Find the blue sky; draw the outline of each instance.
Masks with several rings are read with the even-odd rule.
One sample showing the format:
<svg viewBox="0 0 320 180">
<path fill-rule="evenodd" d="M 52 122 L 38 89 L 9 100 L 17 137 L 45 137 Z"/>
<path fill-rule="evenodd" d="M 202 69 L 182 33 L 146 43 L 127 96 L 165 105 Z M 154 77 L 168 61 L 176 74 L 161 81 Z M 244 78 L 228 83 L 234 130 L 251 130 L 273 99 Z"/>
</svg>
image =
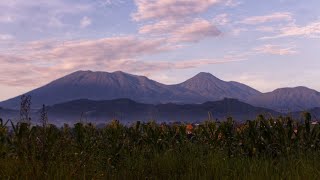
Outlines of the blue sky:
<svg viewBox="0 0 320 180">
<path fill-rule="evenodd" d="M 280 87 L 306 86 L 320 91 L 320 85 L 318 81 L 320 74 L 319 50 L 320 46 L 320 1 L 316 0 L 303 1 L 299 0 L 270 0 L 266 1 L 254 0 L 77 0 L 1 0 L 0 5 L 0 100 L 7 99 L 45 84 L 57 78 L 78 70 L 115 71 L 120 70 L 130 73 L 147 76 L 163 83 L 170 84 L 181 82 L 193 76 L 199 72 L 209 72 L 224 80 L 232 80 L 241 82 L 251 86 L 263 92 L 271 91 Z"/>
</svg>

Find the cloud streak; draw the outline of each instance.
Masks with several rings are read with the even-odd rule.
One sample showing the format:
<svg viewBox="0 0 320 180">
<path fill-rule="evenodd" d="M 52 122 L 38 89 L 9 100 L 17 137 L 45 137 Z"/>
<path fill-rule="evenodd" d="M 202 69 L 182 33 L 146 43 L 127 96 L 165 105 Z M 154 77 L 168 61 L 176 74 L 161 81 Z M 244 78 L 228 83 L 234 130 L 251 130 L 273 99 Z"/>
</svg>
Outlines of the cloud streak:
<svg viewBox="0 0 320 180">
<path fill-rule="evenodd" d="M 212 6 L 220 3 L 223 1 L 217 0 L 176 0 L 175 1 L 169 0 L 135 0 L 135 2 L 137 6 L 137 12 L 135 12 L 132 16 L 134 20 L 138 21 L 158 19 L 159 20 L 166 20 L 179 19 L 183 17 L 201 13 L 204 12 L 210 8 Z"/>
<path fill-rule="evenodd" d="M 279 55 L 281 56 L 286 55 L 293 55 L 298 53 L 294 46 L 288 47 L 285 48 L 279 45 L 267 44 L 260 47 L 255 48 L 255 51 L 258 53 L 266 54 Z"/>
<path fill-rule="evenodd" d="M 242 24 L 253 25 L 261 24 L 271 22 L 291 21 L 293 20 L 292 13 L 286 12 L 275 12 L 277 13 L 268 14 L 270 15 L 256 16 L 248 17 L 239 22 L 240 23 Z"/>
<path fill-rule="evenodd" d="M 151 0 L 135 0 L 137 8 L 137 12 L 133 13 L 132 16 L 135 21 L 148 22 L 139 28 L 139 33 L 144 35 L 159 36 L 167 38 L 170 42 L 175 43 L 185 43 L 189 42 L 194 43 L 210 37 L 215 37 L 220 35 L 221 31 L 217 28 L 213 22 L 205 19 L 193 17 L 198 14 L 202 13 L 206 11 L 211 7 L 220 4 L 228 5 L 229 6 L 234 5 L 234 1 L 208 0 L 199 1 L 197 0 L 179 0 L 175 1 L 167 0 L 157 0 L 159 1 Z M 226 20 L 226 17 L 217 17 L 221 20 Z"/>
<path fill-rule="evenodd" d="M 291 24 L 287 26 L 281 27 L 281 28 L 277 30 L 278 34 L 271 36 L 267 36 L 260 38 L 263 39 L 274 39 L 288 37 L 297 37 L 316 38 L 320 38 L 320 21 L 316 21 L 308 24 L 304 26 L 299 26 L 295 24 Z"/>
<path fill-rule="evenodd" d="M 178 69 L 190 69 L 212 64 L 217 64 L 228 63 L 246 60 L 246 58 L 236 55 L 210 59 L 204 59 L 184 60 L 176 62 L 168 61 L 151 61 L 141 60 L 140 58 L 147 55 L 170 51 L 175 48 L 166 43 L 165 39 L 139 39 L 134 37 L 127 36 L 123 37 L 117 37 L 92 40 L 70 41 L 65 42 L 47 41 L 42 41 L 34 42 L 22 45 L 20 50 L 21 54 L 10 53 L 0 55 L 0 72 L 2 75 L 0 78 L 0 83 L 11 86 L 21 86 L 22 83 L 25 86 L 37 86 L 59 77 L 80 69 L 87 69 L 108 71 L 121 70 L 134 73 L 150 73 Z"/>
<path fill-rule="evenodd" d="M 202 19 L 194 19 L 194 20 L 186 22 L 185 21 L 181 22 L 171 21 L 160 21 L 154 24 L 150 24 L 143 26 L 139 29 L 139 33 L 143 34 L 147 34 L 163 36 L 168 36 L 169 41 L 174 42 L 172 43 L 191 42 L 197 42 L 201 40 L 206 38 L 219 36 L 221 33 L 212 23 L 206 20 Z"/>
<path fill-rule="evenodd" d="M 10 34 L 0 34 L 0 39 L 1 41 L 5 41 L 14 39 L 14 36 Z"/>
<path fill-rule="evenodd" d="M 94 3 L 80 3 L 82 2 L 73 3 L 69 1 L 61 0 L 47 0 L 43 1 L 27 0 L 1 0 L 0 5 L 0 25 L 10 25 L 10 27 L 19 27 L 23 26 L 24 29 L 28 31 L 47 32 L 52 32 L 54 27 L 55 29 L 63 28 L 67 29 L 67 25 L 71 25 L 74 23 L 67 20 L 71 17 L 85 13 L 90 12 L 94 7 Z"/>
<path fill-rule="evenodd" d="M 209 37 L 215 37 L 220 35 L 221 33 L 221 31 L 216 28 L 213 24 L 206 20 L 200 19 L 196 19 L 190 24 L 185 25 L 179 28 L 172 32 L 172 41 L 177 42 L 197 42 L 201 40 L 205 39 Z"/>
<path fill-rule="evenodd" d="M 85 16 L 81 19 L 80 24 L 80 25 L 83 29 L 84 28 L 88 26 L 91 25 L 92 21 L 89 17 Z"/>
</svg>

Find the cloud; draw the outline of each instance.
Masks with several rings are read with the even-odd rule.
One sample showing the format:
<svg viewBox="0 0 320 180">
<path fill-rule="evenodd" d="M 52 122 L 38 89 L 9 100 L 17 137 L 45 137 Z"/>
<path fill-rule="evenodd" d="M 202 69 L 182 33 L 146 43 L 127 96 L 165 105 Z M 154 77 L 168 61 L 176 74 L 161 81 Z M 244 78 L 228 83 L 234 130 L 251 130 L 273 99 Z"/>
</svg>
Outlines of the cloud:
<svg viewBox="0 0 320 180">
<path fill-rule="evenodd" d="M 293 55 L 298 53 L 295 49 L 295 47 L 294 46 L 288 47 L 285 48 L 279 45 L 278 45 L 267 44 L 260 47 L 255 48 L 254 50 L 258 53 L 268 54 L 277 55 Z"/>
<path fill-rule="evenodd" d="M 30 63 L 24 59 L 19 57 L 12 56 L 0 55 L 0 65 L 1 63 L 0 71 L 1 75 L 0 80 L 0 84 L 11 86 L 29 86 L 26 84 L 33 85 L 37 84 L 37 82 L 39 82 L 39 79 L 34 77 L 43 77 L 39 74 L 36 74 L 33 70 L 34 67 L 30 65 Z M 45 79 L 41 79 L 40 81 L 42 81 Z"/>
<path fill-rule="evenodd" d="M 246 28 L 234 28 L 231 30 L 231 34 L 235 36 L 239 36 L 242 32 L 246 32 L 249 30 Z"/>
<path fill-rule="evenodd" d="M 284 87 L 288 85 L 281 82 L 279 82 L 279 79 L 271 77 L 269 73 L 262 72 L 254 73 L 250 72 L 247 72 L 243 73 L 238 73 L 235 75 L 228 75 L 230 76 L 225 78 L 230 80 L 238 82 L 243 83 L 251 87 L 257 88 L 258 87 L 260 91 L 265 92 L 269 92 L 275 89 L 275 88 L 279 88 L 279 83 L 281 83 L 280 87 L 282 86 Z"/>
<path fill-rule="evenodd" d="M 92 3 L 77 2 L 77 3 L 72 2 L 63 0 L 47 0 L 43 1 L 27 0 L 0 0 L 0 24 L 8 24 L 13 27 L 24 25 L 22 26 L 28 31 L 49 32 L 54 32 L 53 28 L 57 28 L 70 27 L 64 23 L 69 23 L 68 25 L 77 25 L 77 24 L 68 20 L 67 16 L 77 16 L 86 12 L 90 12 L 93 8 L 94 4 Z"/>
<path fill-rule="evenodd" d="M 2 75 L 0 78 L 0 83 L 15 86 L 13 85 L 21 86 L 23 83 L 32 86 L 38 85 L 66 74 L 81 69 L 94 69 L 111 70 L 125 68 L 127 63 L 131 63 L 132 68 L 137 67 L 131 60 L 142 56 L 170 50 L 166 46 L 166 42 L 160 39 L 152 39 L 150 40 L 140 39 L 133 37 L 128 36 L 124 37 L 120 37 L 106 38 L 94 40 L 64 41 L 65 42 L 49 41 L 41 41 L 23 44 L 14 51 L 18 51 L 19 53 L 0 54 L 0 72 Z"/>
<path fill-rule="evenodd" d="M 92 21 L 89 17 L 86 16 L 82 18 L 80 22 L 80 26 L 83 28 L 87 27 L 87 26 L 91 25 Z"/>
<path fill-rule="evenodd" d="M 52 16 L 54 17 L 49 18 L 48 24 L 46 24 L 50 27 L 60 28 L 66 26 L 66 24 L 64 24 L 58 17 Z"/>
<path fill-rule="evenodd" d="M 233 7 L 234 7 L 238 6 L 242 4 L 242 2 L 235 0 L 227 0 L 225 1 L 224 1 L 226 6 Z"/>
<path fill-rule="evenodd" d="M 218 15 L 214 18 L 213 19 L 213 23 L 216 25 L 225 25 L 229 23 L 230 21 L 228 17 L 229 15 L 225 13 L 224 14 L 220 14 Z"/>
<path fill-rule="evenodd" d="M 254 28 L 258 31 L 263 32 L 274 32 L 276 28 L 271 26 L 261 26 Z"/>
<path fill-rule="evenodd" d="M 291 13 L 287 12 L 278 12 L 267 15 L 261 16 L 256 16 L 248 17 L 239 22 L 239 23 L 250 25 L 262 24 L 263 23 L 279 21 L 293 21 L 293 18 Z"/>
<path fill-rule="evenodd" d="M 0 57 L 0 62 L 2 63 L 2 67 L 0 68 L 0 72 L 2 75 L 0 78 L 0 83 L 4 85 L 11 86 L 16 86 L 33 87 L 45 84 L 53 80 L 77 70 L 82 69 L 86 69 L 108 71 L 122 70 L 130 73 L 141 74 L 148 74 L 158 72 L 162 72 L 170 70 L 185 69 L 190 69 L 212 64 L 220 64 L 236 62 L 241 60 L 206 59 L 208 60 L 192 60 L 181 62 L 173 62 L 167 61 L 161 62 L 153 62 L 131 59 L 122 59 L 115 61 L 102 61 L 99 66 L 95 65 L 89 63 L 81 64 L 81 62 L 76 63 L 74 62 L 62 62 L 53 66 L 40 66 L 30 64 L 22 63 L 25 59 L 20 59 L 19 67 L 17 63 L 9 62 L 4 64 L 1 55 Z M 10 57 L 11 60 L 15 57 Z"/>
<path fill-rule="evenodd" d="M 19 86 L 32 87 L 42 85 L 50 81 L 80 69 L 86 69 L 108 71 L 122 70 L 128 72 L 139 74 L 162 72 L 170 70 L 194 68 L 212 64 L 217 64 L 228 63 L 246 60 L 246 56 L 233 55 L 219 58 L 205 59 L 183 60 L 175 62 L 164 60 L 151 61 L 153 60 L 140 60 L 144 56 L 169 51 L 175 48 L 168 44 L 166 40 L 159 38 L 149 39 L 139 38 L 128 36 L 116 37 L 91 40 L 67 41 L 55 41 L 51 40 L 45 41 L 39 41 L 23 44 L 15 50 L 20 53 L 0 53 L 0 71 L 1 75 L 0 80 L 0 84 L 11 86 Z"/>
<path fill-rule="evenodd" d="M 97 65 L 101 62 L 106 61 L 110 61 L 122 59 L 129 59 L 145 55 L 152 54 L 168 50 L 170 48 L 166 46 L 166 42 L 162 39 L 140 39 L 135 37 L 129 36 L 125 36 L 121 37 L 115 37 L 92 40 L 67 41 L 61 42 L 35 42 L 26 49 L 25 52 L 30 58 L 35 59 L 45 59 L 50 62 L 67 62 L 69 63 L 68 67 L 73 64 L 92 64 L 92 63 Z M 35 49 L 32 52 L 27 52 L 31 49 Z"/>
<path fill-rule="evenodd" d="M 5 41 L 14 39 L 14 36 L 10 34 L 0 34 L 0 39 L 1 41 Z"/>
<path fill-rule="evenodd" d="M 126 1 L 118 0 L 100 0 L 99 3 L 104 6 L 121 5 L 120 4 L 126 3 L 124 2 Z"/>
<path fill-rule="evenodd" d="M 10 23 L 14 22 L 14 20 L 13 16 L 5 15 L 0 15 L 0 23 Z"/>
<path fill-rule="evenodd" d="M 238 1 L 230 0 L 226 1 L 222 0 L 179 0 L 175 1 L 169 0 L 135 0 L 137 11 L 131 15 L 135 21 L 142 21 L 144 24 L 139 29 L 140 34 L 163 37 L 168 39 L 169 42 L 174 43 L 194 43 L 210 37 L 217 37 L 223 33 L 215 26 L 218 25 L 226 25 L 229 21 L 227 14 L 221 14 L 212 20 L 203 19 L 195 16 L 207 11 L 211 7 L 218 5 L 230 6 L 233 7 L 239 5 Z"/>
<path fill-rule="evenodd" d="M 67 2 L 68 1 L 60 0 L 53 0 L 39 1 L 35 1 L 29 0 L 31 1 L 19 0 L 1 0 L 0 4 L 0 8 L 4 11 L 1 13 L 8 12 L 15 12 L 18 14 L 22 14 L 31 11 L 35 9 L 38 9 L 38 11 L 34 11 L 31 13 L 35 14 L 40 13 L 45 14 L 52 14 L 52 12 L 54 12 L 53 14 L 65 14 L 63 13 L 72 14 L 78 14 L 78 13 L 87 11 L 91 9 L 92 9 L 92 5 L 83 3 L 72 4 Z"/>
<path fill-rule="evenodd" d="M 174 0 L 176 1 L 168 0 L 135 0 L 135 2 L 137 6 L 137 12 L 135 12 L 132 16 L 134 20 L 139 21 L 156 19 L 161 20 L 170 20 L 192 15 L 201 13 L 205 11 L 212 6 L 222 2 L 219 0 Z"/>
<path fill-rule="evenodd" d="M 191 21 L 184 21 L 180 22 L 172 21 L 167 21 L 163 20 L 153 24 L 150 24 L 143 26 L 139 29 L 139 33 L 146 34 L 158 35 L 162 36 L 164 35 L 168 35 L 170 40 L 169 41 L 174 43 L 189 42 L 197 42 L 203 39 L 210 37 L 215 37 L 220 35 L 221 33 L 212 23 L 206 20 L 202 19 L 194 19 Z"/>
<path fill-rule="evenodd" d="M 190 24 L 185 25 L 179 28 L 172 32 L 172 41 L 175 42 L 197 42 L 208 37 L 215 37 L 220 35 L 221 33 L 213 24 L 206 20 L 200 19 L 196 19 Z"/>
<path fill-rule="evenodd" d="M 290 24 L 287 26 L 281 27 L 281 28 L 277 30 L 278 34 L 271 36 L 262 37 L 261 39 L 273 39 L 287 37 L 294 37 L 294 36 L 310 38 L 320 38 L 320 21 L 315 21 L 317 22 L 313 22 L 304 26 L 299 26 L 295 24 Z"/>
<path fill-rule="evenodd" d="M 165 34 L 169 34 L 181 25 L 182 24 L 175 21 L 162 20 L 152 24 L 148 24 L 143 26 L 139 28 L 139 33 L 142 34 L 155 34 L 160 35 Z"/>
<path fill-rule="evenodd" d="M 125 36 L 105 38 L 90 40 L 83 40 L 61 41 L 54 40 L 38 41 L 18 45 L 10 51 L 0 54 L 0 72 L 2 75 L 0 78 L 0 83 L 12 86 L 21 86 L 22 83 L 26 86 L 38 86 L 74 71 L 81 69 L 87 69 L 108 71 L 121 70 L 133 73 L 147 73 L 162 72 L 170 70 L 199 68 L 207 65 L 229 63 L 247 60 L 249 57 L 258 53 L 267 53 L 285 55 L 293 53 L 294 49 L 286 48 L 282 48 L 272 45 L 267 45 L 253 50 L 247 53 L 234 53 L 230 55 L 218 58 L 200 59 L 186 59 L 174 62 L 165 60 L 161 61 L 141 60 L 144 56 L 170 51 L 176 48 L 176 43 L 197 41 L 207 37 L 218 36 L 220 33 L 210 21 L 202 19 L 190 19 L 190 23 L 184 23 L 185 21 L 181 24 L 175 21 L 161 21 L 158 26 L 151 26 L 142 30 L 146 33 L 156 32 L 160 34 L 167 33 L 174 37 L 170 39 L 161 37 L 146 38 L 130 36 Z"/>
</svg>

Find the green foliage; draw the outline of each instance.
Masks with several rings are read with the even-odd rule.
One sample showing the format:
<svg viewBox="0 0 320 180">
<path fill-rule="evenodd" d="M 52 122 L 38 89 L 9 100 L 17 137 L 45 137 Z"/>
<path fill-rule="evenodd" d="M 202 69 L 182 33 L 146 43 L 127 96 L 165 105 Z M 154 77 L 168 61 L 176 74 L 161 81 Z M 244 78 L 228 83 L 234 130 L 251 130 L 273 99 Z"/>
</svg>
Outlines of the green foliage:
<svg viewBox="0 0 320 180">
<path fill-rule="evenodd" d="M 310 114 L 304 113 L 305 122 L 301 124 L 289 117 L 269 118 L 260 115 L 254 120 L 239 124 L 229 117 L 225 122 L 207 121 L 197 126 L 158 124 L 154 122 L 143 123 L 139 121 L 131 126 L 124 126 L 116 120 L 99 129 L 90 123 L 78 123 L 71 127 L 65 125 L 61 128 L 47 124 L 47 116 L 44 106 L 41 113 L 42 126 L 32 126 L 27 122 L 21 122 L 14 125 L 11 121 L 12 130 L 8 129 L 9 121 L 0 120 L 0 179 L 147 179 L 219 179 L 223 178 L 230 179 L 253 179 L 262 178 L 283 179 L 316 178 L 320 176 L 319 154 L 320 140 L 320 128 L 318 124 L 312 126 Z"/>
</svg>

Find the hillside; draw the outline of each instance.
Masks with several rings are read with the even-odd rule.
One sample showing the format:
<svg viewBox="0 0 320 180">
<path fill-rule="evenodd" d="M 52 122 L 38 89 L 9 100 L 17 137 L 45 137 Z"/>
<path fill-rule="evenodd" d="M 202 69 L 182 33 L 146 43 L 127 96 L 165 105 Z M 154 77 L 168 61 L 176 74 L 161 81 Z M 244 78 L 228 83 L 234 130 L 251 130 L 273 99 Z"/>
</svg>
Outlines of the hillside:
<svg viewBox="0 0 320 180">
<path fill-rule="evenodd" d="M 119 71 L 111 73 L 105 72 L 79 71 L 54 81 L 44 86 L 26 93 L 32 96 L 32 102 L 33 108 L 39 108 L 42 104 L 51 105 L 64 102 L 80 99 L 103 100 L 107 100 L 123 98 L 128 98 L 136 101 L 155 104 L 172 102 L 173 103 L 202 103 L 211 100 L 220 100 L 226 97 L 241 99 L 247 99 L 248 96 L 257 94 L 259 92 L 252 89 L 244 88 L 239 88 L 240 85 L 236 86 L 231 83 L 224 82 L 207 73 L 201 73 L 183 83 L 175 85 L 167 85 L 154 81 L 143 76 L 139 76 L 126 73 Z M 0 106 L 17 109 L 19 106 L 20 98 L 19 96 L 0 103 Z"/>
<path fill-rule="evenodd" d="M 277 110 L 286 112 L 306 110 L 309 109 L 316 107 L 320 107 L 320 93 L 312 89 L 310 89 L 306 87 L 296 87 L 294 88 L 283 88 L 277 89 L 274 91 L 268 93 L 264 93 L 259 95 L 253 96 L 248 100 L 249 103 L 253 105 Z"/>
<path fill-rule="evenodd" d="M 255 107 L 234 99 L 225 99 L 220 101 L 208 102 L 201 104 L 176 104 L 172 103 L 153 105 L 155 104 L 148 104 L 140 103 L 127 99 L 122 99 L 99 101 L 86 100 L 84 99 L 54 105 L 50 107 L 48 113 L 51 118 L 61 121 L 75 121 L 80 120 L 81 114 L 84 120 L 85 119 L 89 121 L 97 121 L 101 122 L 113 119 L 118 119 L 124 122 L 129 122 L 139 120 L 144 121 L 155 120 L 159 122 L 162 121 L 180 121 L 193 122 L 207 120 L 209 111 L 213 116 L 213 118 L 225 119 L 226 117 L 231 116 L 238 121 L 243 121 L 251 118 L 255 118 L 258 114 L 266 114 L 270 113 L 274 115 L 278 115 L 280 114 L 269 109 Z"/>
</svg>

